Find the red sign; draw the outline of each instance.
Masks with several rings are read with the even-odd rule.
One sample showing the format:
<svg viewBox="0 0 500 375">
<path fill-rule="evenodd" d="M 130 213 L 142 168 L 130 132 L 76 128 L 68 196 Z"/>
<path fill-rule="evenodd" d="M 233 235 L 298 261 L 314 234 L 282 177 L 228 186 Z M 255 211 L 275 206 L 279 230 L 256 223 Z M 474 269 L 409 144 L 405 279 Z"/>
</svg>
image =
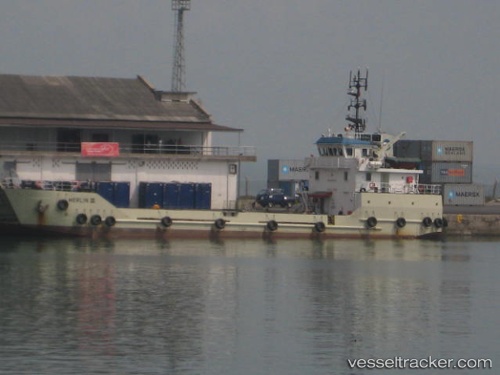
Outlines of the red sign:
<svg viewBox="0 0 500 375">
<path fill-rule="evenodd" d="M 114 157 L 119 156 L 119 144 L 115 142 L 82 142 L 81 147 L 81 155 L 89 157 L 95 156 L 102 157 L 102 156 L 107 157 Z"/>
</svg>

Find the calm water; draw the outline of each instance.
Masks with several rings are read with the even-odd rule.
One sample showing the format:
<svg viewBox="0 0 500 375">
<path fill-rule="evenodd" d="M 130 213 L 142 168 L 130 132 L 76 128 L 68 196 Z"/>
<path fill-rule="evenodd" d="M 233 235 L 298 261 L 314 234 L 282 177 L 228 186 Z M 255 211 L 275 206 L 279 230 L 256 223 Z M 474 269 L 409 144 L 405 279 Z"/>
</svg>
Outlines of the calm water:
<svg viewBox="0 0 500 375">
<path fill-rule="evenodd" d="M 198 241 L 129 241 L 99 242 L 64 240 L 27 240 L 20 238 L 2 238 L 0 254 L 0 374 L 367 374 L 407 373 L 416 374 L 496 373 L 500 362 L 500 242 L 482 241 L 450 241 L 446 242 L 414 241 L 397 242 L 389 241 L 280 241 L 273 243 L 258 241 L 227 241 L 218 243 Z M 373 370 L 349 369 L 347 358 L 396 358 L 486 358 L 492 360 L 493 370 Z"/>
</svg>

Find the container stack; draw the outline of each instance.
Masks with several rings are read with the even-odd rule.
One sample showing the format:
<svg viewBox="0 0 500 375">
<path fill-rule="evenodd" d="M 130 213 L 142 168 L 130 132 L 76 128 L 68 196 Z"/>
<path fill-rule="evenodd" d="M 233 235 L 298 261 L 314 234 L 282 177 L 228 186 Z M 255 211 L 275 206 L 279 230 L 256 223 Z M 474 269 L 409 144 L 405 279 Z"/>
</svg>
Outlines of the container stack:
<svg viewBox="0 0 500 375">
<path fill-rule="evenodd" d="M 473 184 L 473 141 L 439 141 L 417 140 L 400 140 L 394 146 L 394 156 L 399 157 L 406 157 L 419 158 L 421 161 L 420 167 L 424 172 L 420 177 L 420 183 L 425 184 L 442 184 L 443 198 L 444 205 L 480 205 L 484 204 L 484 191 L 481 185 Z"/>
<path fill-rule="evenodd" d="M 146 208 L 182 209 L 211 209 L 211 201 L 212 187 L 211 183 L 190 183 L 168 182 L 141 182 L 139 185 L 139 208 Z"/>
</svg>

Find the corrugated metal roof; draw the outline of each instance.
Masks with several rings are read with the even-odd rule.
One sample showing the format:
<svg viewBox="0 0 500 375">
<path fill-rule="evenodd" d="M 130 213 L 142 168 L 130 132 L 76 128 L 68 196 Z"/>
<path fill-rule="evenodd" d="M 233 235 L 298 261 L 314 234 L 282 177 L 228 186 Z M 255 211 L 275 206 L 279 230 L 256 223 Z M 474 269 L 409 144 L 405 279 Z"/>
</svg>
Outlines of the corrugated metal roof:
<svg viewBox="0 0 500 375">
<path fill-rule="evenodd" d="M 213 124 L 208 113 L 187 93 L 172 93 L 155 91 L 141 76 L 134 79 L 93 77 L 0 75 L 0 123 L 8 123 L 10 119 L 19 124 L 36 125 L 63 124 L 69 122 L 79 127 L 81 121 L 86 122 L 87 126 L 110 127 L 120 126 L 127 127 L 127 122 L 131 122 L 130 126 L 147 127 L 163 127 L 185 129 L 200 129 L 224 131 L 240 131 L 237 129 Z"/>
</svg>

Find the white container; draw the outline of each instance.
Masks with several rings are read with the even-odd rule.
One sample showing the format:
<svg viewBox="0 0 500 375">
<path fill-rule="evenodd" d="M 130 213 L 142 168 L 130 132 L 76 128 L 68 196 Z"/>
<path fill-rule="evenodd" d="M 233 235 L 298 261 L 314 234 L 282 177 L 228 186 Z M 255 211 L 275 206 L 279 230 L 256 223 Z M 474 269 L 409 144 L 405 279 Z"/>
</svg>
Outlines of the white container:
<svg viewBox="0 0 500 375">
<path fill-rule="evenodd" d="M 475 184 L 445 184 L 443 191 L 443 201 L 444 205 L 450 205 L 471 206 L 484 205 L 485 201 L 484 190 L 483 185 Z"/>
</svg>

